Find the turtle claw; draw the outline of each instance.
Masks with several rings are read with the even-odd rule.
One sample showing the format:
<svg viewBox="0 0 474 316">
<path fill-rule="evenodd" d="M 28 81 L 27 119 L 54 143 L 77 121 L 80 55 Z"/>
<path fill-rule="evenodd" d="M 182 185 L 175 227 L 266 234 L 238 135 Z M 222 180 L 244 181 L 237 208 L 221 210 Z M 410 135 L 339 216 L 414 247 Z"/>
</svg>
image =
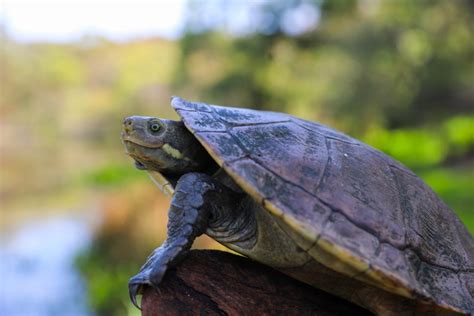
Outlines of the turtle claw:
<svg viewBox="0 0 474 316">
<path fill-rule="evenodd" d="M 138 308 L 140 310 L 142 310 L 141 306 L 138 303 L 137 299 L 137 295 L 141 293 L 143 285 L 144 284 L 134 281 L 135 277 L 133 277 L 129 282 L 128 286 L 129 290 L 129 296 L 134 306 Z"/>
<path fill-rule="evenodd" d="M 158 293 L 158 287 L 168 267 L 167 263 L 162 260 L 168 256 L 162 256 L 161 249 L 157 249 L 149 258 L 138 274 L 132 277 L 129 281 L 128 285 L 130 298 L 134 306 L 141 310 L 140 304 L 138 304 L 137 295 L 141 295 L 145 286 L 152 286 Z"/>
</svg>

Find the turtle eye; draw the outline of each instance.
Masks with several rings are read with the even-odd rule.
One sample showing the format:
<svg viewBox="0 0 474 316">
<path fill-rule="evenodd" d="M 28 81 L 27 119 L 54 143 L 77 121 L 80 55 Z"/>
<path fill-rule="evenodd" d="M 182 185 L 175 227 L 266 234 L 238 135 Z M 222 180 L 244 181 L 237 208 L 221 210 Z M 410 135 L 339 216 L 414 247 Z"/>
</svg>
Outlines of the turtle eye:
<svg viewBox="0 0 474 316">
<path fill-rule="evenodd" d="M 161 125 L 157 122 L 150 122 L 149 125 L 149 130 L 154 133 L 156 133 L 161 130 Z"/>
</svg>

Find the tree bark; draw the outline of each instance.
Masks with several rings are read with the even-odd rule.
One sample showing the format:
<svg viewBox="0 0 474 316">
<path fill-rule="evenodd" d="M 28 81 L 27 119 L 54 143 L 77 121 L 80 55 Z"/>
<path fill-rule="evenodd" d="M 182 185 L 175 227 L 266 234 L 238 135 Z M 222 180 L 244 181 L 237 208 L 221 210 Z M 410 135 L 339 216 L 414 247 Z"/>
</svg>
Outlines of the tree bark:
<svg viewBox="0 0 474 316">
<path fill-rule="evenodd" d="M 219 251 L 201 250 L 193 250 L 188 255 L 177 267 L 169 270 L 165 276 L 158 291 L 151 288 L 146 288 L 143 293 L 142 306 L 144 316 L 159 315 L 370 315 L 369 312 L 349 302 L 297 281 L 277 271 L 243 257 Z"/>
</svg>

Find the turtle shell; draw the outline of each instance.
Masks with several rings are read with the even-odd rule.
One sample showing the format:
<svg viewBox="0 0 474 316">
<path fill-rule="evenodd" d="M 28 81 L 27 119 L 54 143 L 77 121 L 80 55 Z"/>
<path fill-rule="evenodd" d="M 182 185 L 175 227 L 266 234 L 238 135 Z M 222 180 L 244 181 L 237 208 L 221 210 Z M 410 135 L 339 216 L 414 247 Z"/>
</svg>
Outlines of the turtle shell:
<svg viewBox="0 0 474 316">
<path fill-rule="evenodd" d="M 289 226 L 301 240 L 299 244 L 318 261 L 329 256 L 342 263 L 341 268 L 336 266 L 329 267 L 348 275 L 401 295 L 433 303 L 451 310 L 469 313 L 474 312 L 474 240 L 458 217 L 427 185 L 405 166 L 377 150 L 342 133 L 316 123 L 303 120 L 286 114 L 195 103 L 174 97 L 171 103 L 185 124 L 219 165 L 250 195 L 264 206 L 269 212 Z"/>
</svg>

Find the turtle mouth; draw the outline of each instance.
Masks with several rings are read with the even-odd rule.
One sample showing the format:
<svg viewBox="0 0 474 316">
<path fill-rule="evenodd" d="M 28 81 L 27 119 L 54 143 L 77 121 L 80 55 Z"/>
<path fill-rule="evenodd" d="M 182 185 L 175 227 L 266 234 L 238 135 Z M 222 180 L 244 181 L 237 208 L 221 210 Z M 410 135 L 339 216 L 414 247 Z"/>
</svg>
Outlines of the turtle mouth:
<svg viewBox="0 0 474 316">
<path fill-rule="evenodd" d="M 143 170 L 148 171 L 152 170 L 157 171 L 159 170 L 159 166 L 154 163 L 148 162 L 145 158 L 145 160 L 141 157 L 135 154 L 128 152 L 125 153 L 132 158 L 134 162 L 134 166 L 139 170 Z"/>
<path fill-rule="evenodd" d="M 154 144 L 146 143 L 143 141 L 139 139 L 131 137 L 129 134 L 123 131 L 122 130 L 121 137 L 122 141 L 127 148 L 130 144 L 136 145 L 134 146 L 139 146 L 151 149 L 155 149 L 160 148 L 165 144 L 162 143 L 158 144 Z"/>
<path fill-rule="evenodd" d="M 162 146 L 156 147 L 152 147 L 130 140 L 122 139 L 125 149 L 125 153 L 129 156 L 134 160 L 135 167 L 140 170 L 159 170 L 160 166 L 156 163 L 147 158 L 143 152 L 149 152 L 149 150 L 155 151 L 160 150 Z"/>
<path fill-rule="evenodd" d="M 148 168 L 143 164 L 137 160 L 133 160 L 135 161 L 135 167 L 140 170 L 147 170 Z"/>
</svg>

